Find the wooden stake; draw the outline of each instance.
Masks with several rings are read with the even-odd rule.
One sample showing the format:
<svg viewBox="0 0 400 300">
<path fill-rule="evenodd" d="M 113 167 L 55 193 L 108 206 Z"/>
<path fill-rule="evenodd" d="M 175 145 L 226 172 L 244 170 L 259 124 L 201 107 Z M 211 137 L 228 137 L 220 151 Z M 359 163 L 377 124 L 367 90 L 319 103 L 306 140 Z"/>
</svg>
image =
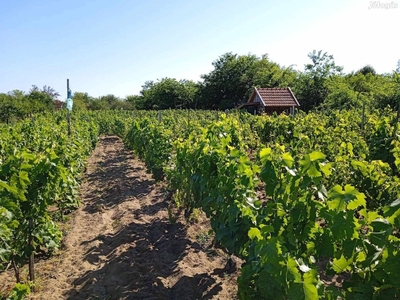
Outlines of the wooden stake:
<svg viewBox="0 0 400 300">
<path fill-rule="evenodd" d="M 68 132 L 69 137 L 71 134 L 71 120 L 70 111 L 68 108 L 67 116 Z M 69 92 L 69 79 L 67 79 L 67 98 L 68 100 Z"/>
<path fill-rule="evenodd" d="M 32 252 L 29 258 L 29 279 L 32 283 L 33 282 L 35 281 L 34 262 L 34 247 L 33 232 L 34 226 L 32 216 L 29 220 L 29 228 L 30 232 L 29 239 L 29 244 L 32 248 Z M 34 292 L 34 286 L 32 289 L 33 289 Z"/>
<path fill-rule="evenodd" d="M 70 137 L 71 133 L 71 123 L 70 112 L 68 109 L 67 116 L 68 130 L 68 134 Z"/>
</svg>

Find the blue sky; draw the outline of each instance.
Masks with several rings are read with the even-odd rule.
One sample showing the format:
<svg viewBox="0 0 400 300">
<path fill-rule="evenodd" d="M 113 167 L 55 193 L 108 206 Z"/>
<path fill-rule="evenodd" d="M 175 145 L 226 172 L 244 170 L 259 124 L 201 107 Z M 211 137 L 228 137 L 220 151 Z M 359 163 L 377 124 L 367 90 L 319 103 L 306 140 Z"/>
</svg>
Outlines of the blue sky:
<svg viewBox="0 0 400 300">
<path fill-rule="evenodd" d="M 372 1 L 356 0 L 317 1 L 305 0 L 300 1 L 234 0 L 163 0 L 99 0 L 95 1 L 81 0 L 58 1 L 30 0 L 1 0 L 0 5 L 0 92 L 7 92 L 16 89 L 28 91 L 33 83 L 41 87 L 45 85 L 51 86 L 61 94 L 60 100 L 66 97 L 66 79 L 69 78 L 72 91 L 88 92 L 92 96 L 111 94 L 121 97 L 138 94 L 145 81 L 168 77 L 182 79 L 200 80 L 200 75 L 212 71 L 212 62 L 227 51 L 243 55 L 251 53 L 260 56 L 267 53 L 271 60 L 285 66 L 293 65 L 301 71 L 309 61 L 307 54 L 313 50 L 323 50 L 334 56 L 337 65 L 343 66 L 346 73 L 370 64 L 380 73 L 393 72 L 400 57 L 400 1 L 380 1 L 381 4 L 390 3 L 397 8 L 369 8 Z"/>
</svg>

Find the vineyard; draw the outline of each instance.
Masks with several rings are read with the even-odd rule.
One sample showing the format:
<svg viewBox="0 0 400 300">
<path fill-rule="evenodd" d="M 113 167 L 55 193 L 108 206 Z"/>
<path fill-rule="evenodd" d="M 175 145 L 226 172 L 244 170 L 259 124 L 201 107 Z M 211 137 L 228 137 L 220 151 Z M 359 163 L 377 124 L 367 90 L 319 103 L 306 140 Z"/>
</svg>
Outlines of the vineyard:
<svg viewBox="0 0 400 300">
<path fill-rule="evenodd" d="M 229 254 L 235 255 L 244 261 L 238 281 L 238 299 L 390 299 L 396 299 L 400 297 L 400 141 L 396 114 L 388 110 L 369 111 L 363 119 L 360 111 L 331 111 L 327 113 L 299 113 L 294 117 L 285 115 L 259 116 L 236 112 L 223 113 L 219 112 L 182 110 L 166 110 L 158 113 L 154 111 L 118 111 L 77 113 L 72 115 L 72 130 L 69 136 L 65 112 L 61 112 L 36 116 L 13 124 L 0 126 L 0 267 L 14 270 L 16 284 L 8 296 L 12 299 L 24 298 L 34 286 L 35 276 L 34 267 L 35 255 L 49 255 L 61 246 L 62 234 L 59 224 L 69 214 L 80 205 L 78 194 L 81 179 L 86 167 L 88 156 L 96 146 L 100 136 L 117 135 L 123 140 L 126 148 L 143 161 L 155 180 L 165 182 L 174 203 L 168 204 L 182 211 L 188 219 L 197 210 L 203 211 L 209 220 L 217 243 Z M 29 264 L 29 281 L 21 280 L 20 268 Z"/>
</svg>

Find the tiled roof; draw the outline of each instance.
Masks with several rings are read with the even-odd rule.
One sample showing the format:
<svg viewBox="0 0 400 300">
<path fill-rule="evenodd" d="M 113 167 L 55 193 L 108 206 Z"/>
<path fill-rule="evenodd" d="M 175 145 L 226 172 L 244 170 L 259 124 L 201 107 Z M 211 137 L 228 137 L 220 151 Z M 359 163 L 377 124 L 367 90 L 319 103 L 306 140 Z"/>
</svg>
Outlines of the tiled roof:
<svg viewBox="0 0 400 300">
<path fill-rule="evenodd" d="M 287 88 L 256 88 L 249 100 L 250 103 L 257 92 L 263 101 L 265 106 L 270 107 L 290 107 L 294 106 L 296 107 L 300 106 L 296 98 L 289 87 Z"/>
</svg>

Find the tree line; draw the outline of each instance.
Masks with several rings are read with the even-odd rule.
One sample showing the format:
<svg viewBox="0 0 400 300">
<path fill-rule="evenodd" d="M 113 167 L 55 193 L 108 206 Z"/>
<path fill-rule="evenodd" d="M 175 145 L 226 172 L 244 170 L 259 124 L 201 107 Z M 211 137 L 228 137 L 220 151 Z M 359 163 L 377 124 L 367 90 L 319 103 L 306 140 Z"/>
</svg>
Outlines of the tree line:
<svg viewBox="0 0 400 300">
<path fill-rule="evenodd" d="M 138 95 L 131 95 L 121 99 L 111 94 L 95 98 L 84 92 L 77 92 L 73 93 L 74 110 L 96 110 L 119 109 L 129 110 L 138 109 L 229 109 L 247 101 L 254 87 L 290 87 L 301 104 L 301 109 L 305 111 L 324 109 L 349 109 L 366 105 L 370 107 L 379 108 L 389 106 L 396 109 L 400 101 L 400 59 L 395 70 L 390 73 L 378 74 L 372 66 L 367 65 L 359 70 L 347 74 L 343 73 L 343 67 L 336 65 L 334 57 L 326 52 L 314 50 L 308 54 L 310 61 L 302 71 L 295 70 L 292 66 L 286 67 L 270 60 L 268 55 L 257 56 L 252 54 L 240 55 L 229 52 L 222 55 L 212 63 L 213 69 L 207 74 L 203 74 L 199 82 L 183 79 L 168 78 L 146 81 Z M 0 94 L 0 120 L 7 121 L 11 116 L 22 117 L 32 113 L 55 109 L 54 103 L 59 94 L 51 88 L 46 86 L 41 90 L 35 86 L 27 93 L 18 90 Z"/>
<path fill-rule="evenodd" d="M 44 86 L 41 90 L 35 85 L 32 86 L 28 93 L 20 90 L 14 90 L 7 93 L 0 93 L 0 122 L 6 122 L 6 123 L 15 118 L 24 118 L 36 113 L 41 113 L 47 111 L 53 111 L 58 105 L 61 106 L 62 102 L 56 99 L 61 95 L 59 93 L 49 86 Z"/>
</svg>

